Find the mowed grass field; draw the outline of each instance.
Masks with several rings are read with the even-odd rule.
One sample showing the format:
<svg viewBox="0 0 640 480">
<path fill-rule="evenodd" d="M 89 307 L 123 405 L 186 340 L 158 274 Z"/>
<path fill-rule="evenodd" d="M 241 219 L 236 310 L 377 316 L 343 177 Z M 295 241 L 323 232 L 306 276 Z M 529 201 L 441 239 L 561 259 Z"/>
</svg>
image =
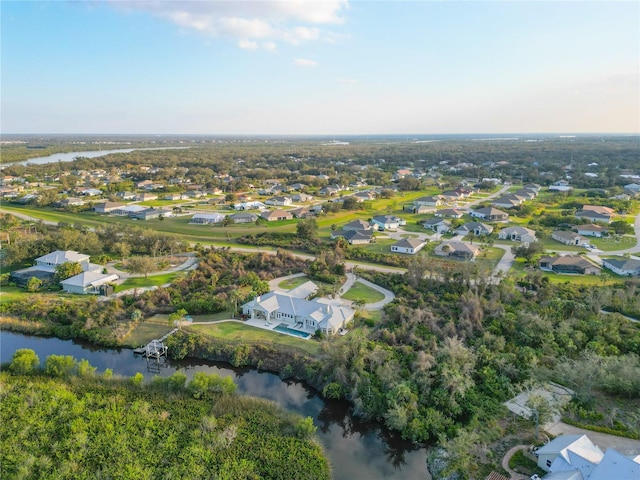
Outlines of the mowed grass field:
<svg viewBox="0 0 640 480">
<path fill-rule="evenodd" d="M 169 316 L 165 314 L 158 314 L 145 320 L 136 326 L 121 342 L 123 346 L 128 346 L 136 348 L 148 344 L 151 340 L 158 339 L 175 328 L 173 324 L 168 320 Z"/>
<path fill-rule="evenodd" d="M 239 344 L 250 342 L 272 344 L 276 346 L 287 348 L 291 347 L 303 350 L 312 355 L 316 355 L 319 351 L 320 343 L 312 339 L 306 340 L 254 327 L 237 321 L 208 324 L 197 324 L 184 327 L 184 330 L 198 332 L 221 340 Z"/>
<path fill-rule="evenodd" d="M 383 294 L 372 288 L 358 281 L 341 297 L 345 299 L 353 301 L 359 299 L 363 300 L 366 303 L 374 303 L 382 300 L 385 298 Z"/>
</svg>

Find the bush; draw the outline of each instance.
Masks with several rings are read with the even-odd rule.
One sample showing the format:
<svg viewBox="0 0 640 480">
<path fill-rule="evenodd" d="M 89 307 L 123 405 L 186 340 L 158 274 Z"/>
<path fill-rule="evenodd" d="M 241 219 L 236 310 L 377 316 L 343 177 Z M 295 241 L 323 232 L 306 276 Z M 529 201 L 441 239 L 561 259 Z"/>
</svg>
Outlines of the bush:
<svg viewBox="0 0 640 480">
<path fill-rule="evenodd" d="M 40 361 L 38 356 L 32 349 L 18 349 L 14 354 L 10 365 L 10 369 L 14 374 L 24 375 L 32 373 L 39 365 Z"/>
</svg>

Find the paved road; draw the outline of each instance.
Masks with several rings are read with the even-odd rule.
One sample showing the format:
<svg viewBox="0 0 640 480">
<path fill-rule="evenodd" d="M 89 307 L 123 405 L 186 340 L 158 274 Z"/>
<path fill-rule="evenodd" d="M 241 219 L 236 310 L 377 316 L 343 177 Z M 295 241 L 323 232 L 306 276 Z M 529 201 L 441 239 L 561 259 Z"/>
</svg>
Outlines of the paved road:
<svg viewBox="0 0 640 480">
<path fill-rule="evenodd" d="M 121 280 L 126 280 L 127 278 L 131 278 L 160 275 L 175 272 L 195 269 L 199 261 L 194 252 L 175 254 L 176 257 L 187 257 L 187 259 L 181 264 L 169 269 L 150 273 L 148 275 L 142 274 L 134 274 L 119 270 L 115 268 L 116 262 L 110 262 L 105 266 L 109 272 L 117 274 Z"/>
</svg>

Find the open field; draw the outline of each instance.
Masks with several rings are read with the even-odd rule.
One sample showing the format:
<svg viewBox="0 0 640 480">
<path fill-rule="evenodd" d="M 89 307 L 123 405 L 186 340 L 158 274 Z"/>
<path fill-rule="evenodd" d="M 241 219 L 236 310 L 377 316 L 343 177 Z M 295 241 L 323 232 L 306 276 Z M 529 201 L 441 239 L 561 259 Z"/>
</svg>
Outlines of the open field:
<svg viewBox="0 0 640 480">
<path fill-rule="evenodd" d="M 382 300 L 385 298 L 383 294 L 367 286 L 360 282 L 357 282 L 341 297 L 345 299 L 353 301 L 359 299 L 363 300 L 366 303 L 374 303 Z"/>
<path fill-rule="evenodd" d="M 142 277 L 127 278 L 123 283 L 116 286 L 115 292 L 119 292 L 130 289 L 147 287 L 160 286 L 171 283 L 172 281 L 185 274 L 182 272 L 177 272 L 173 273 L 166 273 L 158 275 L 149 276 L 148 278 Z"/>
<path fill-rule="evenodd" d="M 284 290 L 290 290 L 295 288 L 305 283 L 310 280 L 307 276 L 301 276 L 282 281 L 278 285 L 278 287 Z"/>
<path fill-rule="evenodd" d="M 223 322 L 221 323 L 202 325 L 191 325 L 183 328 L 188 331 L 190 330 L 202 333 L 215 338 L 233 343 L 251 342 L 272 344 L 286 348 L 291 347 L 303 350 L 310 354 L 314 355 L 318 353 L 320 343 L 314 340 L 305 340 L 290 336 L 254 327 L 236 322 Z"/>
<path fill-rule="evenodd" d="M 158 314 L 145 320 L 138 325 L 123 339 L 121 343 L 126 346 L 137 347 L 145 345 L 154 339 L 158 339 L 173 329 L 174 325 L 170 323 L 166 314 Z"/>
</svg>

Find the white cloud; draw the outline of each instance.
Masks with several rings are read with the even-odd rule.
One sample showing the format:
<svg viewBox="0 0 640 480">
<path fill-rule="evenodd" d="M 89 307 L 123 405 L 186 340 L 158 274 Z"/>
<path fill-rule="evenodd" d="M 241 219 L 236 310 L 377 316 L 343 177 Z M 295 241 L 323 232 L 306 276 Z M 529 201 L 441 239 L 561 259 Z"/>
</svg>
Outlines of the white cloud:
<svg viewBox="0 0 640 480">
<path fill-rule="evenodd" d="M 308 59 L 298 58 L 294 60 L 294 64 L 297 66 L 306 67 L 314 67 L 318 66 L 318 62 Z"/>
<path fill-rule="evenodd" d="M 296 45 L 306 42 L 318 41 L 333 42 L 340 36 L 333 31 L 318 27 L 324 25 L 330 27 L 344 23 L 343 13 L 348 7 L 348 0 L 292 0 L 284 1 L 272 0 L 250 1 L 135 1 L 128 0 L 119 1 L 112 0 L 110 4 L 117 9 L 127 11 L 142 11 L 166 19 L 187 30 L 193 30 L 212 37 L 229 38 L 237 42 L 240 48 L 248 48 L 254 42 L 262 40 L 262 47 L 266 50 L 275 50 L 277 41 Z"/>
</svg>

